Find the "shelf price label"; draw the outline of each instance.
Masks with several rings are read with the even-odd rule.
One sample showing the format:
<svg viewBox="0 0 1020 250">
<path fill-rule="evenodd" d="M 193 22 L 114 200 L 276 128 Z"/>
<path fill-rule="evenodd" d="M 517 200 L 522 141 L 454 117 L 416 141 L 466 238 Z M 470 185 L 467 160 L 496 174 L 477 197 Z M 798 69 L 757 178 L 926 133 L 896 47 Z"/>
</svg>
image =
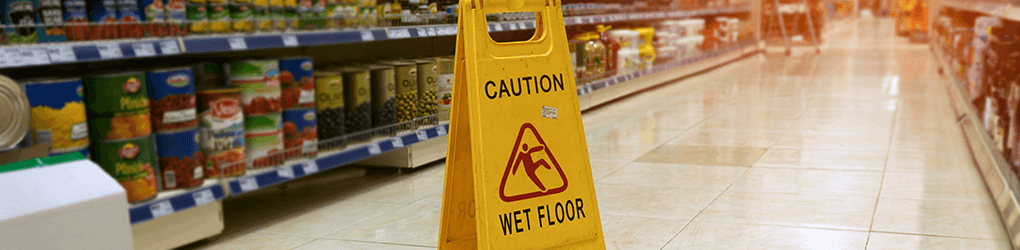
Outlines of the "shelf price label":
<svg viewBox="0 0 1020 250">
<path fill-rule="evenodd" d="M 416 135 L 419 141 L 424 141 L 429 139 L 428 135 L 427 135 L 426 131 L 422 130 L 418 130 L 417 132 L 416 130 Z"/>
<path fill-rule="evenodd" d="M 277 169 L 277 173 L 279 177 L 288 179 L 292 179 L 296 176 L 294 176 L 293 168 L 288 166 L 289 167 L 284 167 Z"/>
<path fill-rule="evenodd" d="M 377 155 L 381 153 L 381 149 L 379 145 L 377 143 L 373 143 L 368 145 L 368 150 L 371 156 L 372 155 Z"/>
<path fill-rule="evenodd" d="M 318 171 L 319 171 L 319 169 L 315 160 L 311 160 L 301 163 L 302 167 L 303 172 L 304 170 L 305 175 L 309 175 Z"/>
<path fill-rule="evenodd" d="M 199 206 L 215 201 L 215 197 L 211 189 L 205 189 L 200 191 L 192 193 L 192 197 L 194 198 L 196 205 L 197 206 Z"/>
<path fill-rule="evenodd" d="M 295 47 L 299 46 L 298 38 L 294 35 L 284 35 L 281 37 L 283 42 L 284 46 L 289 47 Z"/>
<path fill-rule="evenodd" d="M 388 38 L 393 39 L 398 39 L 409 38 L 411 37 L 410 33 L 408 29 L 389 29 L 388 28 L 387 33 Z"/>
<path fill-rule="evenodd" d="M 371 31 L 361 31 L 360 33 L 362 41 L 373 41 L 375 40 L 374 35 Z"/>
<path fill-rule="evenodd" d="M 508 26 L 509 29 L 512 30 L 517 30 L 518 28 L 516 23 L 509 23 Z"/>
<path fill-rule="evenodd" d="M 149 207 L 150 211 L 152 214 L 154 219 L 157 218 L 174 213 L 174 210 L 169 200 L 164 200 L 151 204 Z"/>
<path fill-rule="evenodd" d="M 46 49 L 42 48 L 5 48 L 0 55 L 0 64 L 10 67 L 15 66 L 40 65 L 51 63 Z"/>
<path fill-rule="evenodd" d="M 227 39 L 231 50 L 244 50 L 248 49 L 245 39 L 242 37 L 232 37 Z"/>
<path fill-rule="evenodd" d="M 430 36 L 425 28 L 416 28 L 417 33 L 419 37 L 425 37 Z"/>
<path fill-rule="evenodd" d="M 495 31 L 503 31 L 503 28 L 501 24 L 495 24 L 493 28 L 494 28 Z"/>
<path fill-rule="evenodd" d="M 437 126 L 436 129 L 438 135 L 443 136 L 441 135 L 446 135 L 447 133 L 445 126 Z"/>
<path fill-rule="evenodd" d="M 427 31 L 428 36 L 437 36 L 438 34 L 436 28 L 430 27 L 426 29 Z"/>
<path fill-rule="evenodd" d="M 52 62 L 74 62 L 77 60 L 72 47 L 70 46 L 51 46 L 46 49 Z"/>
<path fill-rule="evenodd" d="M 405 146 L 401 137 L 397 137 L 395 138 L 391 138 L 390 141 L 394 148 L 401 148 Z"/>
<path fill-rule="evenodd" d="M 245 192 L 251 191 L 259 188 L 257 180 L 253 177 L 249 177 L 249 178 L 240 179 L 239 181 L 239 185 L 242 191 Z"/>
<path fill-rule="evenodd" d="M 113 43 L 109 43 L 105 44 L 97 44 L 96 46 L 100 55 L 100 58 L 105 59 L 116 59 L 124 57 L 120 47 L 119 44 Z"/>
<path fill-rule="evenodd" d="M 156 56 L 155 46 L 151 43 L 135 43 L 137 44 L 132 44 L 132 48 L 136 57 L 147 57 Z"/>
<path fill-rule="evenodd" d="M 159 42 L 160 49 L 163 55 L 171 55 L 180 54 L 181 52 L 180 48 L 176 42 L 172 40 L 164 40 Z"/>
</svg>

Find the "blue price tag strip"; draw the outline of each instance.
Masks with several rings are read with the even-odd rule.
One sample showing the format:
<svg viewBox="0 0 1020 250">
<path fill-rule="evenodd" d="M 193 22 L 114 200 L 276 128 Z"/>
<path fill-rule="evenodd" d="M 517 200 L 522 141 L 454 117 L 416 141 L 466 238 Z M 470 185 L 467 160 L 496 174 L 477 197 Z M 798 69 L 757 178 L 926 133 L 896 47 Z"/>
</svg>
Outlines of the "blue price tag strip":
<svg viewBox="0 0 1020 250">
<path fill-rule="evenodd" d="M 135 224 L 154 219 L 156 217 L 153 213 L 152 206 L 168 201 L 172 207 L 172 211 L 181 211 L 198 206 L 198 202 L 204 202 L 210 200 L 210 197 L 204 196 L 211 192 L 211 200 L 222 200 L 225 196 L 224 191 L 219 184 L 214 184 L 206 187 L 190 190 L 168 198 L 158 198 L 155 200 L 141 204 L 133 205 L 129 210 L 129 216 L 131 224 Z"/>
</svg>

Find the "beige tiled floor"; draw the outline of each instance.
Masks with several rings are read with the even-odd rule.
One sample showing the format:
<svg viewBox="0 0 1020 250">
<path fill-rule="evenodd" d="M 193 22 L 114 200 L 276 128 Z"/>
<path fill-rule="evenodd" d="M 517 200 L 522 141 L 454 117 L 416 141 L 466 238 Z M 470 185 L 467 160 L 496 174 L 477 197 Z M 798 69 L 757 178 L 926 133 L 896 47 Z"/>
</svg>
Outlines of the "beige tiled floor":
<svg viewBox="0 0 1020 250">
<path fill-rule="evenodd" d="M 829 35 L 830 48 L 820 55 L 756 55 L 652 91 L 642 93 L 583 114 L 606 244 L 611 249 L 1009 249 L 1004 228 L 966 149 L 943 85 L 926 45 L 912 45 L 892 35 L 892 23 L 887 20 L 863 20 Z M 414 170 L 396 170 L 347 168 L 316 175 L 287 185 L 285 189 L 264 190 L 224 201 L 226 229 L 221 236 L 185 247 L 199 249 L 434 249 L 437 245 L 444 165 L 440 163 Z"/>
</svg>

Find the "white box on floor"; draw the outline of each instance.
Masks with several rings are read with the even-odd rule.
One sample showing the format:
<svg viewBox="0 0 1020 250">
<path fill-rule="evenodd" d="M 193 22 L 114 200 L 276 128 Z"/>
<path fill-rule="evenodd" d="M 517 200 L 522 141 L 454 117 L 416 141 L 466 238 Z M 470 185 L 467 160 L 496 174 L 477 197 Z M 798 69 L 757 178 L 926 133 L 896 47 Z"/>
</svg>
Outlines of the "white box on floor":
<svg viewBox="0 0 1020 250">
<path fill-rule="evenodd" d="M 116 249 L 132 249 L 132 238 L 125 190 L 96 164 L 86 159 L 72 162 L 0 173 L 0 241 L 3 249 L 95 249 L 99 250 Z"/>
</svg>

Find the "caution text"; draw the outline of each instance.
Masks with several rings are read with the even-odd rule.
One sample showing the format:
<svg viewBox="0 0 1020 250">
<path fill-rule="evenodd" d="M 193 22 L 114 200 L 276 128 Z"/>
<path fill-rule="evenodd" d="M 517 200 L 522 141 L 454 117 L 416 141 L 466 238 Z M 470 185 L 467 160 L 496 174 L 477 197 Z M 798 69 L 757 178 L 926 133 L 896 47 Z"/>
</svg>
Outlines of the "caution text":
<svg viewBox="0 0 1020 250">
<path fill-rule="evenodd" d="M 533 209 L 529 208 L 510 212 L 498 215 L 503 232 L 505 236 L 541 228 L 553 226 L 587 218 L 583 209 L 583 201 L 580 197 L 575 199 L 562 202 L 558 202 L 553 205 L 540 205 Z M 530 220 L 534 218 L 537 220 Z"/>
<path fill-rule="evenodd" d="M 558 74 L 535 76 L 527 76 L 496 80 L 491 80 L 486 82 L 484 88 L 486 95 L 489 99 L 506 98 L 534 94 L 545 93 L 564 90 L 564 81 L 563 74 Z"/>
</svg>

